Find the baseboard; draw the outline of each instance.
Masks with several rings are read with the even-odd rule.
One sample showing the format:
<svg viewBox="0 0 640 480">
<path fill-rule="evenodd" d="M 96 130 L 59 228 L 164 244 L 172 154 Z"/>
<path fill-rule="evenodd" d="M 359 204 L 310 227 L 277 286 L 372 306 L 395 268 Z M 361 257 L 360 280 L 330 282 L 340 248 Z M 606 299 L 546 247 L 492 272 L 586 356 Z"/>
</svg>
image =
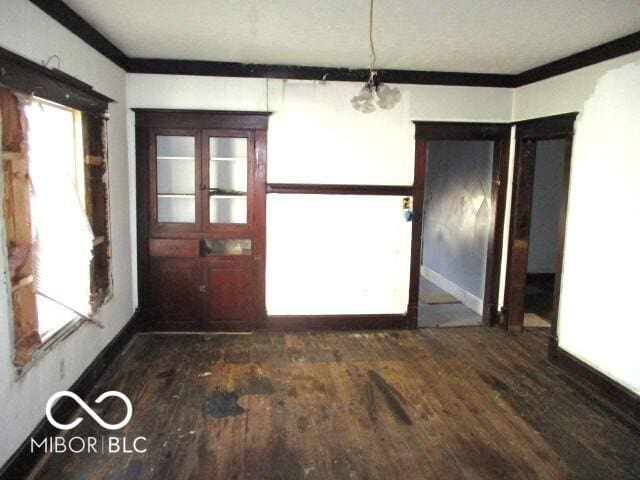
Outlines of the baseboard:
<svg viewBox="0 0 640 480">
<path fill-rule="evenodd" d="M 635 431 L 640 432 L 640 396 L 614 380 L 584 362 L 565 350 L 559 347 L 555 341 L 552 341 L 549 346 L 549 359 L 554 363 L 582 380 L 586 381 L 588 385 L 597 391 L 613 404 L 614 409 L 609 409 L 612 414 L 617 418 Z"/>
<path fill-rule="evenodd" d="M 127 323 L 122 329 L 98 355 L 68 390 L 74 392 L 81 398 L 85 399 L 97 381 L 119 353 L 123 350 L 140 328 L 140 317 L 137 309 Z M 55 436 L 59 431 L 49 423 L 43 415 L 42 419 L 23 443 L 6 463 L 0 469 L 0 480 L 17 480 L 26 478 L 38 463 L 42 456 L 43 450 L 39 450 L 39 453 L 30 453 L 31 438 L 39 442 L 48 437 Z M 68 397 L 62 397 L 53 409 L 53 415 L 59 422 L 64 423 L 71 419 L 78 408 L 77 403 Z"/>
<path fill-rule="evenodd" d="M 351 330 L 349 331 L 380 329 L 403 329 L 408 327 L 407 322 L 407 316 L 402 314 L 375 314 L 371 315 L 363 314 L 356 314 L 350 315 L 268 315 L 262 327 L 263 330 L 270 331 L 294 331 L 317 330 Z"/>
<path fill-rule="evenodd" d="M 422 276 L 443 290 L 461 301 L 463 304 L 476 313 L 481 316 L 483 315 L 483 300 L 468 292 L 456 284 L 435 271 L 421 264 L 420 271 Z"/>
</svg>

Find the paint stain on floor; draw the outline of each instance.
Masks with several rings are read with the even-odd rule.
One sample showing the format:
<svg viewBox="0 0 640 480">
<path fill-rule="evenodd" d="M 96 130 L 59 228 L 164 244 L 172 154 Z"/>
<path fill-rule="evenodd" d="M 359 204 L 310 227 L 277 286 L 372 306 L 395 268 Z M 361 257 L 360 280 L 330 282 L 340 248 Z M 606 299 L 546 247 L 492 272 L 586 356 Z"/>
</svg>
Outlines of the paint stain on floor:
<svg viewBox="0 0 640 480">
<path fill-rule="evenodd" d="M 208 393 L 203 404 L 203 414 L 216 418 L 221 418 L 240 415 L 246 413 L 245 409 L 238 405 L 238 401 L 239 397 L 237 393 L 232 391 L 228 391 L 218 388 Z"/>
</svg>

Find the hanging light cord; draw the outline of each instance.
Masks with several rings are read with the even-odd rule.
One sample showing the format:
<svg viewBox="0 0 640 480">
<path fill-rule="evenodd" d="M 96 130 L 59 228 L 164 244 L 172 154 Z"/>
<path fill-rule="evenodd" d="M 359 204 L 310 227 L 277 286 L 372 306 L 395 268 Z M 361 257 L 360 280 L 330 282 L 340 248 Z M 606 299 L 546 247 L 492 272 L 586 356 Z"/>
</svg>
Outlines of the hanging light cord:
<svg viewBox="0 0 640 480">
<path fill-rule="evenodd" d="M 373 38 L 373 16 L 374 0 L 370 0 L 369 28 L 370 52 L 371 50 L 370 57 L 370 61 L 369 70 L 373 72 L 374 66 L 375 68 L 376 56 Z"/>
</svg>

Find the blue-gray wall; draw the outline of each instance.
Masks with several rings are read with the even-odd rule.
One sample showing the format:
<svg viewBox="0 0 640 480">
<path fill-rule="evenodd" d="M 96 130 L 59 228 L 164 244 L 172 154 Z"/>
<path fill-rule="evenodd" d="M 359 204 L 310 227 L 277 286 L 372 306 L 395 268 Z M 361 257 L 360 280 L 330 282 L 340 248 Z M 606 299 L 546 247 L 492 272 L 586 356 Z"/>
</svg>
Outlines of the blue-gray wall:
<svg viewBox="0 0 640 480">
<path fill-rule="evenodd" d="M 489 227 L 492 207 L 490 203 L 493 144 L 488 141 L 436 141 L 428 143 L 428 158 L 425 188 L 424 218 L 422 241 L 422 265 L 436 272 L 467 292 L 481 299 L 483 297 Z"/>
<path fill-rule="evenodd" d="M 529 246 L 528 273 L 555 273 L 556 238 L 558 229 L 559 209 L 562 190 L 564 154 L 564 140 L 547 140 L 537 142 L 536 151 L 534 185 Z"/>
</svg>

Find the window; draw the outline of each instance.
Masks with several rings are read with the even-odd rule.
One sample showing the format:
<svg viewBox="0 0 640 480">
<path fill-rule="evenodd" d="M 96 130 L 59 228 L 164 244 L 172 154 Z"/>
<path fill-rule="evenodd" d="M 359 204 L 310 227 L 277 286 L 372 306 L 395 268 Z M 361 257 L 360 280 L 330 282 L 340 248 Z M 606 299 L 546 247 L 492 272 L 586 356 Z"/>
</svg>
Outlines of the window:
<svg viewBox="0 0 640 480">
<path fill-rule="evenodd" d="M 87 219 L 84 198 L 84 171 L 82 159 L 83 144 L 80 112 L 37 100 L 33 100 L 24 107 L 28 128 L 27 134 L 30 189 L 34 281 L 33 286 L 36 296 L 36 305 L 39 319 L 38 330 L 43 341 L 80 314 L 90 316 L 90 267 L 93 244 L 93 234 Z"/>
<path fill-rule="evenodd" d="M 106 121 L 103 115 L 84 112 L 0 88 L 0 98 L 4 179 L 4 213 L 12 290 L 15 348 L 14 362 L 20 366 L 29 361 L 34 350 L 72 322 L 80 318 L 90 318 L 109 296 L 111 283 L 109 257 L 106 173 Z"/>
</svg>

